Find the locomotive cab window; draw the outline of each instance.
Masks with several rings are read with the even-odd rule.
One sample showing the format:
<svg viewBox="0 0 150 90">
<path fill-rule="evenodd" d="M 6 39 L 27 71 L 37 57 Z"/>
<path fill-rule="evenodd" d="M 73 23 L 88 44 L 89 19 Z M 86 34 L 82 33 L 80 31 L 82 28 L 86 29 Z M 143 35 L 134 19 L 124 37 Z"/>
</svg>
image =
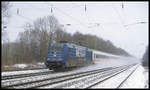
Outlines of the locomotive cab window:
<svg viewBox="0 0 150 90">
<path fill-rule="evenodd" d="M 63 45 L 61 44 L 52 44 L 54 45 L 50 45 L 48 52 L 53 52 L 51 53 L 58 52 L 56 53 L 63 52 Z"/>
</svg>

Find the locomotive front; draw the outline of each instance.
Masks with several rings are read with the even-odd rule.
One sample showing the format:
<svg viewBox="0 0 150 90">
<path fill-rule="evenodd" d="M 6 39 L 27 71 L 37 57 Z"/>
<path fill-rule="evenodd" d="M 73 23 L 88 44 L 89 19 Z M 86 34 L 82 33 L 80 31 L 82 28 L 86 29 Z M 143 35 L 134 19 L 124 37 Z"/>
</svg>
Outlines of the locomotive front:
<svg viewBox="0 0 150 90">
<path fill-rule="evenodd" d="M 48 52 L 47 56 L 46 57 L 45 63 L 46 67 L 48 67 L 50 69 L 56 69 L 62 67 L 63 67 L 64 59 L 64 45 L 61 43 L 55 43 L 57 44 L 53 44 L 49 45 Z"/>
</svg>

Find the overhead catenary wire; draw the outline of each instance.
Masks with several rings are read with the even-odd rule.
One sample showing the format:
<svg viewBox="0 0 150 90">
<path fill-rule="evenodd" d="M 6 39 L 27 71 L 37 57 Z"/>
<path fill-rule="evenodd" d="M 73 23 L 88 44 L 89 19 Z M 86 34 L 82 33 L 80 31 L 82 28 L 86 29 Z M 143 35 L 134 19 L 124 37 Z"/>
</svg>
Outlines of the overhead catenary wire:
<svg viewBox="0 0 150 90">
<path fill-rule="evenodd" d="M 51 3 L 51 10 L 50 8 L 51 14 L 54 14 L 54 9 L 55 9 L 67 16 L 71 18 L 79 23 L 84 26 L 88 27 L 89 29 L 88 25 L 87 25 L 79 20 L 75 18 L 71 15 L 65 12 L 61 9 L 55 6 L 55 8 Z M 17 15 L 21 17 L 30 21 L 34 21 L 29 18 L 22 15 L 20 15 L 20 12 L 17 8 Z M 85 14 L 87 11 L 87 5 L 85 4 L 83 5 L 78 5 L 81 6 L 83 9 L 84 7 Z M 120 22 L 121 20 L 123 27 L 124 25 L 124 23 L 120 15 L 121 14 L 118 14 L 117 10 L 114 8 L 120 18 Z M 96 23 L 98 24 L 94 23 L 98 26 L 102 24 L 100 23 Z M 124 5 L 122 5 L 122 8 L 124 8 Z M 88 17 L 87 19 L 89 21 L 90 21 Z M 48 5 L 49 5 L 49 4 L 48 3 Z M 40 7 L 40 9 L 41 9 L 41 8 Z M 86 13 L 86 15 L 87 15 L 87 14 Z"/>
<path fill-rule="evenodd" d="M 50 8 L 51 9 L 51 13 L 53 15 L 54 13 L 53 13 L 54 9 L 57 9 L 57 10 L 66 16 L 69 16 L 71 19 L 75 20 L 76 22 L 78 22 L 84 26 L 88 28 L 91 28 L 91 27 L 89 27 L 89 26 L 77 19 L 72 16 L 69 14 L 60 9 L 61 6 L 59 6 L 57 7 L 57 6 L 54 6 L 52 3 L 50 4 L 50 3 L 48 4 L 48 3 L 43 3 L 43 4 L 47 4 L 48 6 L 52 6 Z M 83 4 L 82 5 L 79 5 L 75 3 L 71 3 L 74 4 L 75 6 L 79 6 L 80 8 L 84 8 L 84 12 L 87 12 L 87 5 L 86 4 L 83 5 Z M 94 23 L 94 26 L 98 26 L 103 23 Z M 87 20 L 90 21 L 88 17 Z M 39 8 L 42 9 L 42 8 Z M 101 27 L 103 29 L 102 27 Z M 59 8 L 58 7 L 59 7 Z M 108 23 L 109 24 L 109 23 Z M 102 25 L 101 25 L 102 26 Z M 93 26 L 92 26 L 93 27 Z"/>
<path fill-rule="evenodd" d="M 13 13 L 15 16 L 18 16 L 26 20 L 32 22 L 34 20 L 31 19 L 22 15 L 22 16 L 20 12 L 21 10 L 18 7 L 15 13 Z M 23 26 L 12 26 L 16 28 L 23 28 Z M 16 33 L 16 32 L 9 32 L 9 33 Z M 34 6 L 31 5 L 29 5 L 32 6 L 33 8 L 35 8 Z M 52 10 L 51 10 L 51 13 L 53 13 Z M 40 9 L 42 9 L 40 8 Z M 52 9 L 52 8 L 51 9 Z M 39 9 L 38 9 L 39 10 Z"/>
<path fill-rule="evenodd" d="M 29 21 L 33 21 L 33 20 L 29 18 L 22 15 L 21 15 L 20 11 L 21 11 L 18 7 L 16 13 L 14 13 L 14 14 L 23 18 L 27 20 L 28 18 Z"/>
<path fill-rule="evenodd" d="M 87 27 L 87 25 L 86 25 L 79 20 L 68 14 L 61 10 L 61 9 L 54 7 L 56 9 L 65 15 L 71 18 L 77 22 L 81 24 L 82 24 L 82 25 Z"/>
<path fill-rule="evenodd" d="M 119 18 L 119 20 L 120 20 L 122 25 L 125 29 L 126 31 L 127 29 L 124 25 L 124 21 L 115 7 L 113 3 L 112 2 L 112 6 L 114 10 L 117 14 Z"/>
<path fill-rule="evenodd" d="M 84 26 L 90 28 L 88 26 L 83 23 L 79 20 L 75 18 L 68 14 L 56 7 L 54 7 L 55 9 L 59 10 L 59 11 L 67 16 L 68 16 L 74 20 L 78 22 Z M 20 14 L 20 10 L 21 9 L 17 8 L 17 16 L 21 16 L 20 17 L 25 19 L 29 21 L 34 21 L 32 20 L 31 19 Z M 53 6 L 51 3 L 51 14 L 53 14 Z M 85 3 L 84 8 L 85 12 L 87 12 L 87 7 Z M 88 19 L 90 18 L 86 18 Z M 20 26 L 19 28 L 21 28 Z M 32 7 L 33 7 L 33 6 L 32 5 Z M 34 8 L 35 8 L 35 7 L 34 6 Z M 90 20 L 88 20 L 88 21 L 89 21 Z M 17 26 L 17 28 L 18 28 L 18 27 Z"/>
<path fill-rule="evenodd" d="M 17 15 L 25 19 L 28 19 L 29 21 L 33 21 L 33 20 L 29 18 L 22 15 Z"/>
<path fill-rule="evenodd" d="M 88 22 L 94 21 L 92 20 L 92 18 L 89 17 L 89 15 L 87 14 L 88 10 L 87 10 L 87 4 L 84 5 L 84 10 L 85 10 L 85 12 Z M 91 24 L 94 24 L 94 26 L 92 26 L 92 27 L 99 27 L 100 26 L 103 31 L 105 29 L 102 27 L 102 23 L 91 23 Z M 88 27 L 88 28 L 91 28 L 91 27 Z M 81 7 L 81 4 L 80 7 Z M 83 6 L 83 5 L 82 5 Z M 82 7 L 83 8 L 83 7 Z"/>
<path fill-rule="evenodd" d="M 84 26 L 89 29 L 89 27 L 79 20 L 75 18 L 68 14 L 56 7 L 53 7 L 56 9 L 67 16 L 68 16 L 74 20 L 78 22 Z M 84 7 L 85 12 L 87 12 L 87 6 L 85 4 Z M 101 28 L 103 29 L 102 26 Z"/>
<path fill-rule="evenodd" d="M 79 20 L 66 13 L 60 9 L 56 7 L 54 7 L 55 9 L 59 10 L 59 11 L 67 16 L 68 16 L 74 20 L 78 22 L 87 28 L 88 28 L 87 25 L 86 25 Z M 21 16 L 20 9 L 18 7 L 17 10 L 15 14 L 20 17 L 29 21 L 33 21 L 33 20 L 29 18 L 22 15 Z M 53 5 L 51 5 L 51 13 L 53 14 Z M 86 4 L 85 3 L 85 9 L 84 7 L 86 13 L 87 9 Z M 21 27 L 14 27 L 17 28 L 23 28 Z M 16 33 L 14 32 L 9 32 L 12 33 Z"/>
<path fill-rule="evenodd" d="M 90 20 L 91 18 L 90 19 L 87 13 L 86 14 L 87 10 L 87 5 L 85 3 L 85 13 L 87 17 L 87 20 L 90 22 L 89 18 Z M 104 29 L 101 24 L 102 23 L 93 23 L 96 24 L 97 27 L 99 27 L 99 25 L 103 31 Z M 101 25 L 102 26 L 100 26 L 100 25 Z M 89 26 L 89 28 L 90 28 L 90 27 Z"/>
<path fill-rule="evenodd" d="M 87 28 L 89 27 L 86 24 L 75 18 L 69 14 L 60 9 L 61 9 L 55 6 L 52 7 L 57 10 L 66 16 L 70 17 L 72 19 L 75 21 L 81 24 Z M 50 5 L 50 4 L 46 3 L 45 4 Z M 85 8 L 85 6 L 83 8 Z M 52 4 L 51 4 L 52 5 Z M 82 6 L 83 6 L 83 5 Z M 85 10 L 85 9 L 84 10 Z"/>
<path fill-rule="evenodd" d="M 86 4 L 84 5 L 80 5 L 75 3 L 71 3 L 74 4 L 76 6 L 81 7 L 79 8 L 84 8 L 84 11 L 87 12 L 87 5 Z M 107 23 L 94 23 L 98 25 L 99 24 L 99 25 L 102 24 L 115 24 L 115 22 L 109 22 Z M 123 10 L 125 6 L 123 2 L 121 5 L 123 6 L 121 6 Z M 121 15 L 120 17 L 120 13 L 119 16 L 121 19 L 120 21 L 124 23 L 124 20 L 122 20 Z M 118 10 L 117 13 L 118 15 Z M 88 19 L 90 18 L 86 18 Z M 123 11 L 124 13 L 124 10 Z M 89 21 L 90 20 L 88 20 L 88 21 Z"/>
<path fill-rule="evenodd" d="M 31 19 L 22 15 L 20 15 L 20 11 L 19 8 L 17 8 L 16 12 L 14 12 L 12 13 L 12 17 L 14 15 L 14 16 L 18 16 L 29 21 L 34 21 Z M 15 27 L 15 28 L 22 28 L 23 26 L 13 26 L 13 27 Z M 3 26 L 3 28 L 6 28 L 6 29 L 9 28 L 7 26 Z M 12 26 L 11 27 L 12 27 Z"/>
<path fill-rule="evenodd" d="M 135 22 L 137 23 L 133 23 L 125 25 L 123 26 L 127 27 L 133 25 L 140 24 L 144 24 L 148 22 Z"/>
</svg>

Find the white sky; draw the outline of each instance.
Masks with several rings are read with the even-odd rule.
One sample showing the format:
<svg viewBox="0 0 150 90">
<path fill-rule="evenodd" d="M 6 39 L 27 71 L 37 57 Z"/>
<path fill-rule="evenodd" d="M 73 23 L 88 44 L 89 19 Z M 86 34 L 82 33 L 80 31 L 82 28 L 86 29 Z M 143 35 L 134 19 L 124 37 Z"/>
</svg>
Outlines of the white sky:
<svg viewBox="0 0 150 90">
<path fill-rule="evenodd" d="M 18 33 L 24 31 L 22 27 L 26 22 L 31 22 L 31 23 L 39 17 L 43 17 L 45 16 L 52 15 L 53 14 L 58 20 L 61 24 L 65 24 L 65 28 L 67 32 L 72 33 L 79 31 L 84 34 L 88 34 L 87 33 L 98 36 L 98 37 L 102 37 L 103 39 L 112 41 L 115 46 L 119 47 L 124 49 L 131 54 L 139 58 L 141 58 L 142 57 L 149 42 L 148 42 L 148 22 L 149 24 L 148 17 L 148 6 L 148 2 L 133 2 L 129 1 L 131 2 L 123 2 L 124 8 L 122 8 L 122 2 L 11 2 L 13 6 L 11 8 L 11 13 L 12 15 L 7 26 L 8 35 L 11 42 L 12 41 L 16 40 Z M 125 28 L 123 25 L 127 25 L 130 24 L 135 23 L 138 22 L 147 22 L 147 23 L 141 24 L 134 24 L 129 26 Z M 87 10 L 85 13 L 84 7 L 86 3 Z M 53 5 L 53 13 L 51 13 L 51 5 Z M 19 15 L 17 15 L 17 7 L 19 10 Z M 95 23 L 101 24 L 97 27 Z M 72 26 L 67 26 L 68 22 Z"/>
</svg>

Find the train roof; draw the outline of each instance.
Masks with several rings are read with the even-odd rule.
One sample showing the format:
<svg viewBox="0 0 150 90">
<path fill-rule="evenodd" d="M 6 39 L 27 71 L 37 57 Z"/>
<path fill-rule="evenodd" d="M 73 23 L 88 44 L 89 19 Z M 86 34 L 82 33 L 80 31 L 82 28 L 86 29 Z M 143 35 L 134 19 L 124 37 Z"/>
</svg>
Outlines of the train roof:
<svg viewBox="0 0 150 90">
<path fill-rule="evenodd" d="M 86 47 L 82 46 L 70 43 L 66 43 L 69 47 L 73 48 L 73 47 L 81 49 L 89 49 Z"/>
<path fill-rule="evenodd" d="M 74 47 L 77 48 L 75 47 L 82 49 L 87 49 L 93 51 L 94 53 L 98 53 L 104 55 L 116 57 L 123 57 L 123 56 L 111 54 L 111 53 L 104 52 L 92 49 L 82 46 L 71 43 L 65 42 L 68 46 L 72 48 Z"/>
<path fill-rule="evenodd" d="M 98 54 L 110 56 L 117 57 L 122 57 L 124 56 L 116 55 L 109 53 L 104 52 L 92 49 L 91 49 L 93 52 Z"/>
</svg>

